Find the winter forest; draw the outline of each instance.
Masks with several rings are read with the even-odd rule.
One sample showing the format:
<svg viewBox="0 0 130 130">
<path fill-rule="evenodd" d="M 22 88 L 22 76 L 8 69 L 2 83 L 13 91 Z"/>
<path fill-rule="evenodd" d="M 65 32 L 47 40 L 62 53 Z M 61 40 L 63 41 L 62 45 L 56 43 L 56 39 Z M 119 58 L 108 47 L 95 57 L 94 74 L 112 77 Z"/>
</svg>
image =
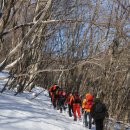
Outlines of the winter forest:
<svg viewBox="0 0 130 130">
<path fill-rule="evenodd" d="M 98 95 L 106 104 L 110 117 L 115 120 L 112 122 L 121 121 L 122 127 L 126 123 L 130 123 L 130 1 L 128 0 L 0 0 L 0 72 L 7 71 L 9 75 L 7 82 L 1 89 L 2 94 L 6 89 L 11 90 L 17 89 L 15 97 L 24 91 L 31 91 L 36 86 L 40 86 L 41 88 L 48 89 L 52 84 L 56 83 L 64 88 L 67 92 L 76 90 L 80 92 L 81 98 L 87 92 L 91 92 L 94 96 Z M 4 80 L 2 77 L 0 80 Z"/>
</svg>

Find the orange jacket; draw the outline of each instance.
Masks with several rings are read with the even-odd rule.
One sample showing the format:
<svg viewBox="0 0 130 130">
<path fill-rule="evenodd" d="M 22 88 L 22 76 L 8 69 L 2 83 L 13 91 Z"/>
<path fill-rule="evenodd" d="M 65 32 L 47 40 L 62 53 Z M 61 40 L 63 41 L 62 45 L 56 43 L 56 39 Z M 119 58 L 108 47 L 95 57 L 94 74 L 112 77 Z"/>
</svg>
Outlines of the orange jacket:
<svg viewBox="0 0 130 130">
<path fill-rule="evenodd" d="M 90 112 L 90 110 L 93 104 L 93 101 L 91 99 L 90 101 L 86 99 L 83 99 L 82 106 L 82 107 L 86 112 Z"/>
<path fill-rule="evenodd" d="M 71 106 L 74 99 L 74 96 L 72 95 L 71 94 L 69 102 Z"/>
<path fill-rule="evenodd" d="M 48 90 L 50 92 L 52 92 L 56 90 L 57 85 L 55 85 L 51 86 Z"/>
<path fill-rule="evenodd" d="M 85 108 L 86 100 L 87 99 L 83 99 L 82 104 L 82 105 L 83 110 Z"/>
<path fill-rule="evenodd" d="M 54 86 L 51 86 L 48 90 L 51 97 L 53 96 L 53 92 L 55 91 L 57 86 L 56 85 L 52 85 Z"/>
</svg>

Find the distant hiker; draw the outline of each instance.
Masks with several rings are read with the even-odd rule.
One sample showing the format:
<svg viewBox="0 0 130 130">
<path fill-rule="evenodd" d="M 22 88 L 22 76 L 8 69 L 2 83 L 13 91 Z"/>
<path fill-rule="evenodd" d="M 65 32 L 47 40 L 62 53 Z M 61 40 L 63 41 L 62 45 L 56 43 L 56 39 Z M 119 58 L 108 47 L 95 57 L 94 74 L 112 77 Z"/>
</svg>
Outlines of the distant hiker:
<svg viewBox="0 0 130 130">
<path fill-rule="evenodd" d="M 91 109 L 93 104 L 93 98 L 92 94 L 88 93 L 85 95 L 85 99 L 83 99 L 82 106 L 82 107 L 84 110 L 84 116 L 83 114 L 84 118 L 85 127 L 87 127 L 88 125 L 89 129 L 91 129 L 92 123 L 92 118 L 90 112 Z M 87 120 L 88 118 L 89 120 L 90 121 Z"/>
<path fill-rule="evenodd" d="M 57 94 L 56 94 L 59 88 L 60 87 L 56 84 L 54 84 L 49 90 L 49 95 L 51 96 L 51 100 L 54 107 L 55 108 L 56 108 Z"/>
<path fill-rule="evenodd" d="M 94 105 L 92 107 L 90 112 L 92 117 L 93 117 L 96 125 L 96 130 L 103 130 L 103 122 L 106 116 L 107 118 L 108 116 L 107 110 L 105 104 L 102 103 L 99 98 L 96 98 L 94 102 Z"/>
<path fill-rule="evenodd" d="M 66 92 L 62 89 L 60 88 L 57 92 L 57 109 L 60 109 L 61 114 L 64 109 L 65 111 L 65 104 L 66 96 Z"/>
<path fill-rule="evenodd" d="M 66 104 L 68 104 L 68 107 L 69 117 L 72 117 L 73 107 L 72 103 L 73 97 L 72 93 L 70 92 L 67 97 L 66 100 Z"/>
<path fill-rule="evenodd" d="M 73 105 L 73 111 L 74 117 L 74 121 L 77 121 L 77 117 L 76 113 L 78 113 L 78 118 L 81 119 L 80 107 L 81 105 L 81 99 L 79 95 L 78 96 L 78 92 L 75 92 L 71 102 L 71 105 Z"/>
</svg>

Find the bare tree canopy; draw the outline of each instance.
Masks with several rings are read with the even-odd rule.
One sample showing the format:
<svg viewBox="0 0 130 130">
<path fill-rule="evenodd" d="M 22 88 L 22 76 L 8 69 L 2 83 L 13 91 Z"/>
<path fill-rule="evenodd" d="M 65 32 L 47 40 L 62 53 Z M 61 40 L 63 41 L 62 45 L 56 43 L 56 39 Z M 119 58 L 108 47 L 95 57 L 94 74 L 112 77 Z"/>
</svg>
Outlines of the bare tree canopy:
<svg viewBox="0 0 130 130">
<path fill-rule="evenodd" d="M 19 88 L 17 94 L 26 90 L 31 90 L 36 85 L 46 88 L 55 82 L 64 87 L 68 91 L 78 90 L 82 95 L 89 91 L 95 95 L 99 95 L 108 106 L 110 115 L 114 118 L 126 122 L 130 122 L 130 48 L 130 0 L 8 0 L 1 0 L 0 4 L 0 71 L 5 70 L 9 71 L 10 77 L 2 92 L 3 92 L 7 86 L 10 89 Z"/>
</svg>

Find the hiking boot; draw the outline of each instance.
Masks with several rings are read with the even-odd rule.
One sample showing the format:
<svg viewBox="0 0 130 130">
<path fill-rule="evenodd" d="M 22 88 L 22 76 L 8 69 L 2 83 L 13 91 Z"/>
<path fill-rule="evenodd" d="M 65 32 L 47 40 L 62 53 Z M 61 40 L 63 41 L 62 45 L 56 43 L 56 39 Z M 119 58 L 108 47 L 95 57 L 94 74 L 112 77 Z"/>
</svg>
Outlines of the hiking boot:
<svg viewBox="0 0 130 130">
<path fill-rule="evenodd" d="M 91 125 L 89 123 L 89 129 L 91 129 Z"/>
<path fill-rule="evenodd" d="M 74 118 L 74 121 L 77 121 L 77 118 Z"/>
<path fill-rule="evenodd" d="M 88 123 L 86 124 L 85 122 L 85 127 L 88 127 Z"/>
<path fill-rule="evenodd" d="M 88 125 L 85 125 L 85 127 L 88 127 Z"/>
</svg>

